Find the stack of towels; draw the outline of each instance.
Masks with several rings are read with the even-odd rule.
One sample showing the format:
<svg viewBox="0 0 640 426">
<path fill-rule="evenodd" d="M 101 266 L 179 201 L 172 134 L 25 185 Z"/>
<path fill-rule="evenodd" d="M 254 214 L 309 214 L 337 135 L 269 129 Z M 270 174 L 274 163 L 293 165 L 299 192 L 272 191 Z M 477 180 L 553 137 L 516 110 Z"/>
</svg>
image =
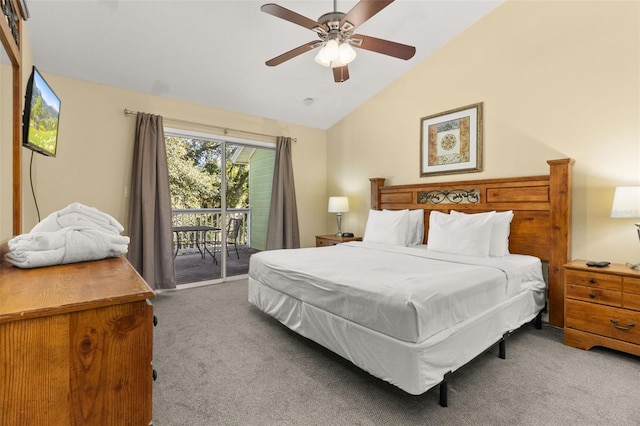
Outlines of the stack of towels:
<svg viewBox="0 0 640 426">
<path fill-rule="evenodd" d="M 65 208 L 51 214 L 38 224 L 27 234 L 19 235 L 8 241 L 8 252 L 5 256 L 5 260 L 20 268 L 31 268 L 101 259 L 123 255 L 128 252 L 129 237 L 120 235 L 124 228 L 119 222 L 109 215 L 92 207 L 88 207 L 79 203 L 73 203 Z"/>
</svg>

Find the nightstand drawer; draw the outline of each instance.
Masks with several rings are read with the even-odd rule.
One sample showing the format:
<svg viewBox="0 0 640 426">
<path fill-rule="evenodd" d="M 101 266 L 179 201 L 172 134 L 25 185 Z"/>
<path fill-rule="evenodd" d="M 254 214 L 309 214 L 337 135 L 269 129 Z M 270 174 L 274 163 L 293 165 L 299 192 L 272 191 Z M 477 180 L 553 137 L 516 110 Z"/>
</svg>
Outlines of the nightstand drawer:
<svg viewBox="0 0 640 426">
<path fill-rule="evenodd" d="M 338 241 L 321 238 L 316 238 L 316 247 L 320 247 L 329 246 L 335 245 L 341 243 Z"/>
<path fill-rule="evenodd" d="M 354 241 L 362 241 L 362 237 L 347 237 L 332 235 L 316 235 L 316 247 L 324 247 L 336 245 L 342 243 Z"/>
<path fill-rule="evenodd" d="M 605 290 L 598 288 L 592 288 L 579 285 L 567 285 L 566 290 L 566 298 L 576 299 L 606 305 L 620 307 L 622 306 L 622 295 L 621 291 Z"/>
<path fill-rule="evenodd" d="M 586 271 L 567 270 L 565 276 L 565 281 L 567 286 L 571 285 L 575 285 L 618 291 L 622 291 L 622 277 L 618 275 L 613 275 L 601 273 Z"/>
<path fill-rule="evenodd" d="M 566 327 L 579 330 L 636 344 L 640 344 L 640 312 L 632 311 L 585 302 L 574 300 L 567 300 L 565 314 Z"/>
</svg>

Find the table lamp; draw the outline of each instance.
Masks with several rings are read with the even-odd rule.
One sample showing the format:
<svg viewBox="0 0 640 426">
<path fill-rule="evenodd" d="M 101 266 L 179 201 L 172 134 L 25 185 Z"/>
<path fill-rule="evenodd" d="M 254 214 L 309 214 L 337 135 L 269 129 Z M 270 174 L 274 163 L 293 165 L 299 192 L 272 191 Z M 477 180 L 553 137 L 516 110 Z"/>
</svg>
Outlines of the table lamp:
<svg viewBox="0 0 640 426">
<path fill-rule="evenodd" d="M 332 213 L 336 213 L 338 232 L 334 235 L 338 236 L 342 236 L 341 225 L 341 214 L 349 211 L 349 207 L 348 198 L 343 196 L 338 197 L 330 197 L 328 205 L 328 212 Z"/>
<path fill-rule="evenodd" d="M 616 188 L 610 217 L 614 218 L 640 218 L 640 186 L 621 186 Z M 640 270 L 640 262 L 629 266 L 635 270 Z M 636 223 L 638 234 L 640 240 L 640 223 Z"/>
</svg>

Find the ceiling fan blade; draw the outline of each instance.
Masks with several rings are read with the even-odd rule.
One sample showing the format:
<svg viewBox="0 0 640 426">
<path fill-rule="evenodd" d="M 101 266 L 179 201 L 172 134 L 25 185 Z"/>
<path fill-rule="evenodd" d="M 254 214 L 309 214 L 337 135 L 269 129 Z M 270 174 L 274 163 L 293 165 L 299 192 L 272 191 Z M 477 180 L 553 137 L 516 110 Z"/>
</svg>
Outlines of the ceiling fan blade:
<svg viewBox="0 0 640 426">
<path fill-rule="evenodd" d="M 395 0 L 362 0 L 354 6 L 340 21 L 340 28 L 342 29 L 347 21 L 351 26 L 349 30 L 359 26 L 372 17 L 384 8 L 393 2 Z"/>
<path fill-rule="evenodd" d="M 315 48 L 321 45 L 323 43 L 320 41 L 314 41 L 304 44 L 285 53 L 266 61 L 266 66 L 275 66 L 280 64 L 297 56 Z"/>
<path fill-rule="evenodd" d="M 415 54 L 415 47 L 378 38 L 358 34 L 351 36 L 350 43 L 355 47 L 395 57 L 401 59 L 407 60 L 412 58 Z"/>
<path fill-rule="evenodd" d="M 345 66 L 333 68 L 334 80 L 336 83 L 340 83 L 345 81 L 349 79 L 349 74 L 348 67 L 346 64 Z"/>
<path fill-rule="evenodd" d="M 304 27 L 311 30 L 317 31 L 318 28 L 323 28 L 321 29 L 328 30 L 327 26 L 322 25 L 317 22 L 297 13 L 273 3 L 269 3 L 262 6 L 261 11 L 288 21 L 293 23 Z"/>
</svg>

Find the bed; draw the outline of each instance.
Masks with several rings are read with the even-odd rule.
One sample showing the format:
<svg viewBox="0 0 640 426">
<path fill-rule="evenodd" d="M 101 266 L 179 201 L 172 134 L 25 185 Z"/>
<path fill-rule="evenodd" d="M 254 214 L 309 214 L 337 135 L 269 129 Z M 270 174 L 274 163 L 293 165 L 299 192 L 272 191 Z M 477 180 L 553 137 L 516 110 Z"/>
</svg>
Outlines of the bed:
<svg viewBox="0 0 640 426">
<path fill-rule="evenodd" d="M 299 334 L 312 340 L 345 358 L 369 373 L 411 394 L 418 395 L 440 385 L 440 405 L 447 406 L 447 378 L 454 372 L 496 344 L 501 358 L 505 357 L 505 339 L 513 330 L 533 321 L 540 327 L 540 313 L 547 305 L 550 325 L 563 326 L 563 296 L 562 267 L 570 258 L 571 170 L 573 159 L 549 160 L 549 175 L 408 185 L 385 186 L 382 178 L 371 178 L 371 207 L 363 242 L 351 242 L 329 247 L 268 251 L 255 254 L 250 259 L 248 301 Z M 495 230 L 507 223 L 507 243 Z M 542 263 L 549 267 L 545 283 L 542 273 Z M 398 235 L 398 241 L 388 242 Z"/>
</svg>

